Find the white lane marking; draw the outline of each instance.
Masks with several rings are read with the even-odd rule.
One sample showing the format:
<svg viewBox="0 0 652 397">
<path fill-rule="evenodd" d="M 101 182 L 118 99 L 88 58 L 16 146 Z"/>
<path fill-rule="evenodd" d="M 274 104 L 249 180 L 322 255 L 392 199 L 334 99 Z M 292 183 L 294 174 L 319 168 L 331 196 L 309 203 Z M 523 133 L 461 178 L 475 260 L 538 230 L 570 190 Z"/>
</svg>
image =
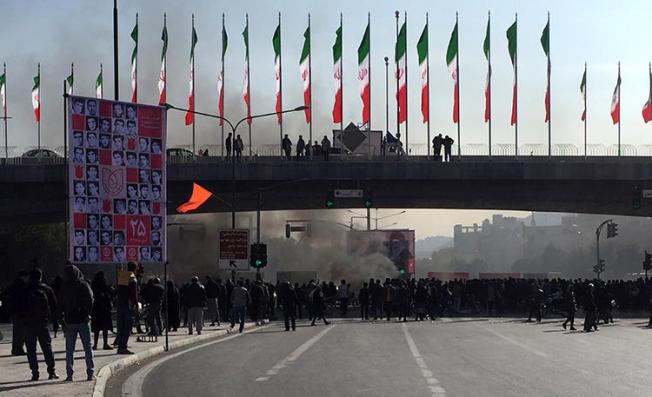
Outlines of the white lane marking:
<svg viewBox="0 0 652 397">
<path fill-rule="evenodd" d="M 157 366 L 169 360 L 192 351 L 215 344 L 225 342 L 243 335 L 239 333 L 206 343 L 203 343 L 197 346 L 166 356 L 148 364 L 130 376 L 125 382 L 122 387 L 122 396 L 142 397 L 143 393 L 143 385 L 146 378 Z M 249 333 L 269 327 L 269 325 L 258 327 L 246 330 L 242 333 Z"/>
<path fill-rule="evenodd" d="M 475 324 L 479 327 L 500 338 L 525 350 L 530 352 L 543 358 L 549 358 L 548 354 L 545 353 L 526 345 L 498 332 L 487 327 L 483 325 Z"/>
<path fill-rule="evenodd" d="M 433 376 L 433 373 L 428 367 L 420 353 L 410 333 L 406 324 L 402 324 L 403 331 L 408 344 L 410 350 L 417 363 L 421 371 L 423 377 L 424 377 L 433 396 L 438 397 L 442 397 L 446 395 L 446 391 L 441 385 L 439 381 Z"/>
<path fill-rule="evenodd" d="M 264 382 L 268 380 L 273 376 L 277 375 L 279 371 L 295 361 L 304 353 L 324 336 L 328 332 L 337 325 L 331 325 L 320 332 L 307 341 L 292 352 L 286 357 L 280 361 L 275 364 L 271 369 L 266 372 L 265 376 L 263 376 L 256 378 L 256 382 Z"/>
</svg>

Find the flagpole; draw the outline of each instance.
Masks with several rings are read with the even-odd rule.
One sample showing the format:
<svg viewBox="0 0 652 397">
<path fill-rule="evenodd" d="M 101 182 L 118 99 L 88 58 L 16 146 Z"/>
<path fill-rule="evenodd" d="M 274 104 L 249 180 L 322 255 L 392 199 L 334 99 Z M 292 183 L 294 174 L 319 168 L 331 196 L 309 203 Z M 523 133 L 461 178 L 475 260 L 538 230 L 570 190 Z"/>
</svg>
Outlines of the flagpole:
<svg viewBox="0 0 652 397">
<path fill-rule="evenodd" d="M 458 105 L 457 110 L 457 130 L 458 158 L 461 159 L 461 123 L 460 110 L 461 106 L 460 99 L 460 78 L 459 59 L 460 55 L 459 40 L 458 12 L 456 12 L 456 29 L 457 27 L 456 44 L 457 51 L 456 58 L 456 86 L 457 84 L 456 97 L 457 95 L 456 101 Z"/>
<path fill-rule="evenodd" d="M 224 107 L 224 91 L 225 87 L 224 74 L 224 56 L 225 50 L 224 48 L 225 44 L 224 40 L 225 22 L 225 15 L 226 14 L 222 13 L 222 43 L 221 66 L 221 75 L 222 83 L 220 95 L 220 98 L 217 100 L 222 103 L 222 107 Z M 224 123 L 225 122 L 221 121 L 221 142 L 220 140 L 221 146 L 221 157 L 224 158 Z M 249 155 L 251 158 L 251 137 L 249 137 Z"/>
<path fill-rule="evenodd" d="M 37 73 L 39 84 L 37 91 L 38 99 L 38 105 L 39 115 L 37 123 L 37 140 L 39 152 L 40 152 L 41 144 L 41 92 L 41 88 L 40 67 L 40 63 L 38 63 L 38 73 Z"/>
<path fill-rule="evenodd" d="M 618 155 L 620 158 L 621 154 L 621 86 L 620 65 L 620 60 L 618 63 Z"/>
<path fill-rule="evenodd" d="M 548 43 L 547 66 L 547 74 L 548 96 L 547 100 L 548 112 L 548 154 L 550 158 L 552 153 L 551 144 L 551 126 L 552 120 L 551 97 L 551 70 L 550 47 L 550 14 L 548 11 L 548 19 L 547 23 L 548 27 Z"/>
<path fill-rule="evenodd" d="M 63 153 L 65 168 L 65 180 L 64 197 L 67 197 L 68 192 L 69 180 L 69 171 L 67 159 L 68 150 L 67 145 L 68 126 L 67 122 L 68 117 L 67 112 L 67 88 L 66 90 L 67 79 L 63 79 L 63 114 L 64 126 L 63 130 L 64 144 L 64 149 Z M 66 253 L 69 249 L 69 236 L 70 234 L 68 229 L 69 227 L 69 207 L 68 200 L 64 200 L 64 225 L 65 247 Z"/>
<path fill-rule="evenodd" d="M 371 33 L 370 16 L 370 12 L 368 12 L 368 16 L 369 38 L 368 42 L 369 46 L 369 51 L 368 55 L 369 59 L 369 69 L 368 73 L 369 79 L 369 95 L 368 118 L 368 134 L 367 139 L 368 153 L 368 157 L 371 158 L 371 130 L 372 132 L 371 125 L 372 127 L 371 118 L 371 100 L 372 96 L 371 91 L 372 84 L 371 83 L 371 63 L 372 65 L 371 58 Z"/>
<path fill-rule="evenodd" d="M 251 115 L 252 100 L 250 86 L 250 78 L 251 76 L 250 71 L 249 48 L 249 43 L 248 45 L 249 40 L 248 21 L 248 14 L 246 14 L 247 39 L 246 57 L 247 67 L 247 83 L 248 107 L 248 112 L 247 116 Z M 252 136 L 251 119 L 249 119 L 247 123 L 248 127 L 249 143 L 249 152 L 251 158 L 252 152 Z M 232 142 L 235 138 L 235 136 L 232 136 Z M 233 147 L 233 141 L 232 144 Z M 234 217 L 235 220 L 235 214 Z"/>
<path fill-rule="evenodd" d="M 399 92 L 400 88 L 399 83 L 399 61 L 400 60 L 396 59 L 396 53 L 395 56 L 395 65 L 396 73 L 395 71 L 396 91 L 396 133 L 400 135 L 400 125 Z M 398 43 L 399 35 L 399 12 L 398 9 L 395 13 L 395 17 L 396 43 Z"/>
<path fill-rule="evenodd" d="M 584 110 L 585 114 L 584 121 L 584 156 L 586 160 L 587 154 L 587 120 L 588 116 L 587 107 L 588 82 L 587 69 L 587 63 L 585 60 L 585 67 L 584 76 L 586 77 L 584 89 Z"/>
<path fill-rule="evenodd" d="M 5 92 L 4 93 L 4 99 L 5 103 L 3 105 L 3 122 L 4 126 L 5 144 L 5 158 L 8 159 L 8 128 L 7 105 L 7 92 L 6 67 L 6 63 L 3 63 L 3 75 L 5 76 L 4 87 Z"/>
<path fill-rule="evenodd" d="M 311 16 L 308 12 L 308 32 L 309 30 L 308 43 L 309 50 L 308 59 L 308 68 L 309 90 L 309 116 L 310 120 L 309 127 L 309 142 L 312 142 L 313 130 L 313 117 L 312 94 L 312 83 L 313 85 L 312 76 L 312 65 L 311 61 L 312 57 L 312 50 L 311 39 L 312 35 L 311 26 Z"/>
<path fill-rule="evenodd" d="M 114 55 L 114 100 L 117 101 L 119 100 L 119 61 L 118 38 L 118 15 L 117 0 L 114 0 L 113 17 L 113 33 Z"/>
<path fill-rule="evenodd" d="M 191 72 L 192 76 L 192 87 L 193 111 L 195 108 L 196 99 L 195 94 L 195 55 L 193 46 L 194 34 L 194 22 L 195 18 L 193 12 L 192 17 L 191 45 L 192 59 L 192 68 Z M 196 154 L 196 134 L 195 117 L 195 113 L 192 113 L 192 142 L 193 154 Z"/>
<path fill-rule="evenodd" d="M 489 160 L 492 156 L 492 112 L 491 99 L 492 95 L 491 88 L 492 75 L 491 64 L 491 44 L 490 31 L 491 33 L 490 24 L 490 11 L 488 11 L 488 31 L 487 33 L 489 37 L 489 50 L 487 54 L 488 62 L 488 94 L 487 103 L 489 116 L 488 121 L 488 148 Z"/>
<path fill-rule="evenodd" d="M 515 31 L 516 29 L 515 36 L 514 65 L 514 75 L 515 79 L 514 94 L 514 102 L 515 124 L 515 156 L 518 157 L 518 60 L 518 35 L 517 12 L 515 15 Z"/>
<path fill-rule="evenodd" d="M 279 77 L 278 75 L 279 83 L 279 98 L 280 112 L 283 108 L 283 104 L 282 100 L 283 98 L 282 91 L 282 37 L 281 18 L 281 14 L 279 11 L 278 17 L 279 39 Z M 283 137 L 283 119 L 282 114 L 279 119 L 279 126 L 281 149 L 281 157 L 283 154 L 283 149 L 282 145 Z"/>
<path fill-rule="evenodd" d="M 431 134 L 430 125 L 430 118 L 431 120 L 430 113 L 430 89 L 429 56 L 429 48 L 426 48 L 426 69 L 427 91 L 427 104 L 426 102 L 428 116 L 427 123 L 427 152 L 428 158 L 430 155 L 431 143 L 430 138 Z M 429 25 L 428 12 L 426 12 L 426 34 L 428 46 L 429 47 Z"/>
</svg>

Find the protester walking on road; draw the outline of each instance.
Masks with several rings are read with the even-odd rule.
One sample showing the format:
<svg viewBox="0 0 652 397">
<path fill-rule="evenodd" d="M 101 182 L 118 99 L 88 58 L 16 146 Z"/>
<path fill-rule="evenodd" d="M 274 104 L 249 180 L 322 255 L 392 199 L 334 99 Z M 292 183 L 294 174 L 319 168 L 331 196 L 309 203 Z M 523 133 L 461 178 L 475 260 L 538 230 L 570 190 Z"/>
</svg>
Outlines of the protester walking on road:
<svg viewBox="0 0 652 397">
<path fill-rule="evenodd" d="M 280 297 L 280 301 L 283 307 L 284 320 L 285 326 L 285 331 L 289 331 L 291 326 L 292 331 L 296 331 L 296 319 L 295 314 L 298 301 L 297 295 L 295 289 L 288 280 L 280 285 L 279 290 Z"/>
<path fill-rule="evenodd" d="M 161 336 L 161 308 L 165 292 L 164 287 L 162 286 L 159 278 L 156 277 L 149 280 L 145 291 L 143 291 L 143 297 L 147 305 L 145 317 L 146 322 L 149 329 L 149 336 Z"/>
<path fill-rule="evenodd" d="M 66 381 L 73 381 L 73 372 L 74 354 L 76 346 L 77 336 L 79 334 L 85 354 L 87 381 L 94 380 L 94 369 L 93 352 L 91 348 L 90 322 L 90 315 L 92 311 L 93 301 L 93 296 L 91 288 L 83 278 L 81 271 L 75 265 L 67 265 L 64 270 L 64 282 L 59 299 L 60 305 L 60 312 L 63 319 L 66 353 Z"/>
<path fill-rule="evenodd" d="M 346 317 L 348 309 L 349 299 L 349 289 L 347 284 L 345 280 L 341 280 L 341 284 L 339 286 L 337 291 L 337 295 L 339 302 L 340 306 L 340 310 L 342 317 Z"/>
<path fill-rule="evenodd" d="M 134 320 L 134 312 L 138 310 L 138 282 L 135 273 L 138 267 L 134 261 L 127 264 L 127 270 L 118 269 L 117 292 L 116 307 L 117 305 L 117 334 L 116 338 L 117 354 L 134 354 L 127 349 L 129 337 L 131 333 Z"/>
<path fill-rule="evenodd" d="M 190 286 L 186 289 L 186 300 L 188 307 L 188 334 L 193 335 L 193 324 L 199 336 L 201 334 L 203 323 L 203 312 L 206 301 L 206 294 L 204 286 L 199 283 L 199 278 L 193 275 Z"/>
<path fill-rule="evenodd" d="M 98 341 L 101 332 L 104 340 L 103 350 L 112 350 L 112 348 L 108 343 L 108 332 L 113 330 L 111 314 L 113 294 L 107 284 L 104 272 L 100 271 L 94 277 L 91 286 L 93 293 L 94 300 L 93 304 L 91 320 L 91 329 L 94 335 L 94 339 L 93 350 L 97 350 Z"/>
<path fill-rule="evenodd" d="M 359 292 L 358 297 L 358 301 L 360 306 L 361 316 L 361 320 L 369 320 L 369 309 L 370 295 L 368 285 L 365 281 L 362 287 Z"/>
<path fill-rule="evenodd" d="M 594 292 L 594 283 L 589 283 L 582 302 L 582 307 L 585 313 L 584 328 L 584 332 L 591 332 L 598 330 L 596 319 L 596 313 L 597 309 L 595 301 Z"/>
<path fill-rule="evenodd" d="M 327 320 L 325 315 L 324 306 L 324 295 L 320 286 L 318 284 L 312 294 L 312 314 L 313 318 L 312 319 L 311 326 L 315 326 L 315 323 L 318 318 L 322 318 L 325 325 L 331 324 Z"/>
<path fill-rule="evenodd" d="M 219 299 L 219 289 L 218 285 L 210 276 L 206 276 L 205 288 L 207 301 L 206 302 L 208 311 L 208 315 L 211 321 L 210 327 L 216 324 L 220 327 L 220 314 L 218 309 Z"/>
<path fill-rule="evenodd" d="M 167 280 L 167 297 L 165 309 L 167 318 L 166 328 L 170 331 L 176 332 L 180 325 L 180 300 L 179 291 L 175 284 L 171 280 Z"/>
<path fill-rule="evenodd" d="M 242 280 L 238 280 L 237 284 L 232 290 L 230 299 L 231 303 L 232 312 L 231 313 L 231 330 L 233 330 L 237 321 L 239 324 L 239 332 L 242 333 L 244 328 L 246 309 L 249 303 L 249 295 L 247 289 L 245 288 Z"/>
<path fill-rule="evenodd" d="M 32 374 L 31 381 L 37 381 L 39 377 L 38 361 L 36 351 L 36 343 L 38 342 L 43 353 L 49 375 L 48 379 L 58 379 L 55 369 L 55 362 L 52 350 L 50 333 L 48 327 L 48 322 L 52 320 L 55 316 L 56 300 L 54 293 L 50 287 L 42 283 L 42 273 L 40 269 L 34 267 L 29 274 L 29 283 L 26 290 L 24 304 L 26 308 L 24 322 L 23 324 L 28 363 Z"/>
<path fill-rule="evenodd" d="M 570 330 L 577 330 L 574 326 L 575 315 L 576 311 L 576 302 L 573 284 L 569 284 L 565 292 L 564 298 L 564 302 L 565 308 L 567 312 L 567 317 L 562 326 L 565 330 L 567 328 L 567 324 L 570 324 Z"/>
<path fill-rule="evenodd" d="M 21 356 L 26 354 L 24 347 L 25 343 L 24 327 L 25 317 L 25 307 L 24 309 L 25 296 L 28 286 L 29 273 L 26 271 L 21 271 L 16 279 L 12 283 L 7 294 L 8 298 L 7 306 L 8 306 L 12 321 L 12 345 L 11 354 L 14 356 Z"/>
</svg>

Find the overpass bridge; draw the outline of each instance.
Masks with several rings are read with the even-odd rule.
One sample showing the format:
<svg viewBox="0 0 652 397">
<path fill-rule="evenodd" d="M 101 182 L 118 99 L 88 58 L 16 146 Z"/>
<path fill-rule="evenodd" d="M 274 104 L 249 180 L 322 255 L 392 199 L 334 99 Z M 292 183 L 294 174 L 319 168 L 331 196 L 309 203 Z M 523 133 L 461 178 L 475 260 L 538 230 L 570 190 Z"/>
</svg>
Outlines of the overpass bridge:
<svg viewBox="0 0 652 397">
<path fill-rule="evenodd" d="M 516 210 L 587 213 L 642 216 L 652 216 L 652 199 L 640 199 L 640 191 L 647 188 L 652 189 L 652 157 L 514 156 L 464 156 L 449 163 L 438 163 L 424 156 L 412 156 L 407 159 L 380 157 L 372 158 L 332 158 L 328 161 L 317 159 L 301 161 L 262 156 L 244 159 L 233 166 L 219 157 L 201 157 L 182 162 L 168 161 L 168 213 L 174 213 L 175 207 L 189 197 L 192 182 L 197 182 L 214 193 L 220 200 L 210 199 L 199 212 L 231 212 L 232 175 L 234 171 L 236 192 L 235 209 L 239 211 L 272 210 L 324 209 L 328 192 L 334 189 L 363 189 L 372 193 L 374 208 L 438 208 Z M 0 222 L 50 222 L 63 220 L 67 190 L 65 184 L 65 166 L 61 158 L 38 163 L 20 158 L 0 161 Z M 335 208 L 362 208 L 362 199 L 335 199 Z"/>
</svg>

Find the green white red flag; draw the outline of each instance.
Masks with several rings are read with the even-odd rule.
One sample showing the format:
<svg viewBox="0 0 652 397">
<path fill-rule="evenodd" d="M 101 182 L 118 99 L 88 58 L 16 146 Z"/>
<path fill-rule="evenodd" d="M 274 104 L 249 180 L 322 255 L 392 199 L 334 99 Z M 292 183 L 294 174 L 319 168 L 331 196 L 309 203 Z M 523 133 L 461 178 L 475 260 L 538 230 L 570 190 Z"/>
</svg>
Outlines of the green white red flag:
<svg viewBox="0 0 652 397">
<path fill-rule="evenodd" d="M 363 104 L 362 113 L 362 125 L 370 123 L 370 26 L 369 22 L 365 30 L 363 38 L 358 48 L 358 75 L 360 96 Z"/>
<path fill-rule="evenodd" d="M 335 89 L 335 94 L 334 103 L 332 111 L 332 115 L 333 123 L 342 123 L 342 25 L 336 31 L 336 39 L 332 48 L 333 52 L 333 78 Z"/>
<path fill-rule="evenodd" d="M 581 116 L 581 120 L 584 121 L 586 120 L 586 115 L 587 111 L 586 106 L 586 90 L 587 76 L 586 67 L 581 81 L 580 89 L 580 93 L 581 92 L 584 104 L 584 107 L 583 112 Z"/>
<path fill-rule="evenodd" d="M 396 78 L 398 82 L 397 102 L 398 108 L 398 119 L 400 124 L 407 120 L 407 61 L 406 56 L 407 42 L 406 23 L 405 21 L 400 29 L 395 47 L 395 61 L 397 65 Z"/>
<path fill-rule="evenodd" d="M 2 107 L 2 113 L 4 118 L 8 117 L 7 116 L 7 112 L 6 91 L 6 72 L 3 68 L 3 73 L 0 77 L 0 99 Z"/>
<path fill-rule="evenodd" d="M 278 124 L 282 124 L 281 103 L 282 105 L 282 90 L 281 83 L 282 85 L 281 68 L 281 24 L 279 19 L 279 23 L 276 28 L 273 36 L 272 41 L 275 58 L 274 63 L 274 68 L 276 85 L 275 98 L 276 96 L 275 106 L 275 110 L 277 114 L 277 120 Z"/>
<path fill-rule="evenodd" d="M 137 100 L 137 69 L 138 37 L 138 14 L 136 14 L 136 23 L 131 33 L 131 37 L 134 42 L 134 48 L 132 52 L 131 61 L 131 83 L 132 93 L 131 102 L 136 104 Z"/>
<path fill-rule="evenodd" d="M 453 123 L 459 123 L 459 82 L 458 78 L 459 70 L 459 66 L 457 61 L 459 44 L 458 35 L 458 24 L 456 21 L 449 43 L 446 56 L 446 62 L 455 85 L 454 88 L 453 113 Z"/>
<path fill-rule="evenodd" d="M 33 78 L 34 84 L 32 91 L 32 103 L 34 111 L 34 114 L 36 122 L 40 122 L 40 65 L 39 63 L 37 75 Z"/>
<path fill-rule="evenodd" d="M 164 25 L 161 38 L 163 44 L 161 56 L 161 66 L 159 76 L 158 86 L 159 94 L 159 105 L 162 105 L 166 103 L 166 58 L 168 43 L 168 34 L 166 25 L 165 16 L 164 17 Z"/>
<path fill-rule="evenodd" d="M 428 68 L 428 24 L 426 24 L 417 43 L 418 60 L 419 64 L 419 70 L 421 81 L 421 110 L 423 118 L 423 124 L 429 121 L 429 84 L 428 77 L 429 73 Z"/>
<path fill-rule="evenodd" d="M 508 49 L 510 57 L 514 70 L 514 78 L 513 93 L 512 104 L 511 121 L 511 125 L 517 124 L 517 88 L 516 84 L 517 58 L 517 20 L 507 30 L 506 34 L 508 41 Z"/>
<path fill-rule="evenodd" d="M 649 88 L 649 95 L 648 99 L 643 108 L 642 113 L 643 118 L 645 123 L 647 123 L 652 120 L 652 64 L 650 64 L 649 67 L 649 79 L 650 83 Z"/>
<path fill-rule="evenodd" d="M 547 59 L 547 84 L 545 96 L 545 122 L 549 122 L 550 116 L 550 75 L 551 71 L 550 52 L 550 40 L 549 27 L 550 23 L 548 21 L 542 33 L 541 39 L 540 39 L 542 47 L 546 55 Z"/>
<path fill-rule="evenodd" d="M 194 25 L 194 18 L 193 22 L 191 38 L 190 65 L 189 82 L 188 105 L 188 111 L 185 116 L 185 125 L 189 125 L 193 124 L 194 120 L 194 96 L 195 92 L 194 87 L 194 52 L 198 39 Z"/>
<path fill-rule="evenodd" d="M 222 52 L 221 56 L 222 58 L 221 69 L 218 76 L 218 111 L 220 117 L 224 117 L 224 57 L 227 49 L 228 43 L 228 38 L 223 19 L 222 34 Z M 219 126 L 223 126 L 223 120 L 219 118 Z"/>
<path fill-rule="evenodd" d="M 103 98 L 103 75 L 102 64 L 100 70 L 100 71 L 96 79 L 95 86 L 96 98 L 101 99 Z"/>
<path fill-rule="evenodd" d="M 483 51 L 488 63 L 487 64 L 488 68 L 487 73 L 485 91 L 485 104 L 484 121 L 487 122 L 490 120 L 491 114 L 491 75 L 492 71 L 490 57 L 491 52 L 490 37 L 490 18 L 488 20 L 485 38 L 483 44 Z"/>
<path fill-rule="evenodd" d="M 311 55 L 310 50 L 310 27 L 309 25 L 304 33 L 304 43 L 300 59 L 300 75 L 303 82 L 304 105 L 308 108 L 304 111 L 306 120 L 309 125 L 311 122 L 310 116 L 311 94 L 311 83 L 310 79 L 311 75 L 310 66 L 310 59 Z"/>
<path fill-rule="evenodd" d="M 611 111 L 611 117 L 614 125 L 620 122 L 620 89 L 621 83 L 620 70 L 619 66 L 618 77 L 617 82 L 612 96 Z"/>
<path fill-rule="evenodd" d="M 73 95 L 74 93 L 74 65 L 71 65 L 71 71 L 70 75 L 66 78 L 67 86 L 67 94 L 69 95 Z"/>
<path fill-rule="evenodd" d="M 250 88 L 249 71 L 249 46 L 248 23 L 248 17 L 247 22 L 245 28 L 242 33 L 243 38 L 245 47 L 245 65 L 243 87 L 243 98 L 246 108 L 247 123 L 250 125 L 251 123 L 251 115 L 250 96 L 249 92 Z"/>
</svg>

